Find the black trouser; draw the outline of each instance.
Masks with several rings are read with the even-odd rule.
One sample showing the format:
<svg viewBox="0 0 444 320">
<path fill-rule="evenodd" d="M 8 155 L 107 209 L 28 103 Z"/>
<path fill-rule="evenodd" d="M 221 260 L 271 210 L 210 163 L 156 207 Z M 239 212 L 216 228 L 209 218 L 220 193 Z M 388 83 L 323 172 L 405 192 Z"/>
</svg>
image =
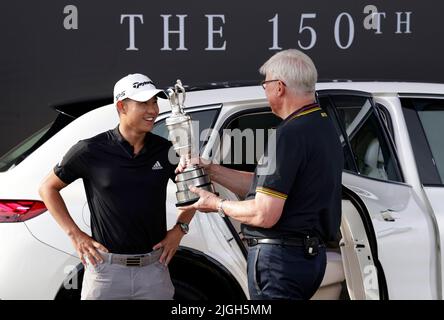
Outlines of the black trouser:
<svg viewBox="0 0 444 320">
<path fill-rule="evenodd" d="M 301 246 L 290 246 L 266 244 L 259 244 L 249 248 L 247 270 L 250 299 L 255 300 L 283 299 L 302 300 L 307 300 L 311 298 L 320 286 L 326 269 L 326 251 L 324 246 L 319 247 L 319 254 L 314 257 L 307 258 L 304 253 L 304 248 Z"/>
</svg>

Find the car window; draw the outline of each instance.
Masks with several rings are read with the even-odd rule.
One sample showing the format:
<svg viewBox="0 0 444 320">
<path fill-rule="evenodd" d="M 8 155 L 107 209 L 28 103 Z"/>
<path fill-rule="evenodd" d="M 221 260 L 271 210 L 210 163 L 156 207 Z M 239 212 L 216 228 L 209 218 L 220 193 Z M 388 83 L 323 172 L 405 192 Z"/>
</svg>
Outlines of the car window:
<svg viewBox="0 0 444 320">
<path fill-rule="evenodd" d="M 74 101 L 56 105 L 52 107 L 57 113 L 55 120 L 34 133 L 2 156 L 0 158 L 0 172 L 11 170 L 24 160 L 37 149 L 62 129 L 75 119 L 88 112 L 102 106 L 112 103 L 112 98 L 102 98 L 82 100 Z"/>
<path fill-rule="evenodd" d="M 33 134 L 20 143 L 5 154 L 0 157 L 0 172 L 11 170 L 25 159 L 38 148 L 73 120 L 74 118 L 63 113 L 59 113 L 55 120 Z"/>
<path fill-rule="evenodd" d="M 415 158 L 422 183 L 428 185 L 443 184 L 444 178 L 444 144 L 441 139 L 444 135 L 444 99 L 434 98 L 403 98 L 401 101 L 414 153 Z"/>
<path fill-rule="evenodd" d="M 8 152 L 0 158 L 0 171 L 6 171 L 13 168 L 16 165 L 21 162 L 21 157 L 22 159 L 35 144 L 36 144 L 49 129 L 53 123 L 50 123 L 44 127 L 33 134 Z"/>
<path fill-rule="evenodd" d="M 335 95 L 331 97 L 337 116 L 341 125 L 345 130 L 353 156 L 355 167 L 358 173 L 369 177 L 387 181 L 402 181 L 397 167 L 394 155 L 390 148 L 382 127 L 368 97 L 349 95 Z"/>
<path fill-rule="evenodd" d="M 198 125 L 198 128 L 194 130 L 198 130 L 200 139 L 199 140 L 199 150 L 201 149 L 206 140 L 206 137 L 201 137 L 202 131 L 209 128 L 212 128 L 220 109 L 216 109 L 212 109 L 196 111 L 188 111 L 187 113 L 191 116 L 193 123 Z M 156 123 L 154 127 L 152 132 L 166 139 L 168 139 L 169 134 L 168 129 L 165 124 L 165 118 Z"/>
<path fill-rule="evenodd" d="M 277 127 L 282 120 L 268 110 L 264 111 L 245 114 L 239 114 L 230 119 L 227 125 L 224 129 L 222 139 L 223 148 L 221 164 L 229 168 L 245 171 L 253 172 L 257 166 L 257 162 L 263 154 L 267 145 L 269 136 L 272 132 L 273 128 Z"/>
<path fill-rule="evenodd" d="M 418 112 L 419 116 L 425 132 L 431 150 L 433 155 L 434 162 L 437 168 L 440 175 L 441 181 L 444 179 L 444 146 L 443 142 L 444 132 L 444 108 L 440 109 L 441 110 L 425 109 Z"/>
<path fill-rule="evenodd" d="M 381 104 L 377 103 L 376 106 L 376 107 L 378 110 L 382 121 L 386 127 L 393 141 L 393 143 L 395 143 L 394 136 L 395 138 L 394 131 L 392 121 L 389 112 L 386 107 Z"/>
<path fill-rule="evenodd" d="M 343 149 L 344 161 L 344 169 L 354 172 L 358 171 L 356 166 L 354 160 L 353 154 L 352 154 L 348 139 L 344 139 L 344 133 L 342 128 L 337 121 L 333 121 L 335 128 L 340 139 L 341 144 Z M 335 120 L 336 118 L 333 107 L 331 103 L 330 97 L 327 96 L 319 98 L 320 106 L 325 110 L 331 119 Z"/>
</svg>

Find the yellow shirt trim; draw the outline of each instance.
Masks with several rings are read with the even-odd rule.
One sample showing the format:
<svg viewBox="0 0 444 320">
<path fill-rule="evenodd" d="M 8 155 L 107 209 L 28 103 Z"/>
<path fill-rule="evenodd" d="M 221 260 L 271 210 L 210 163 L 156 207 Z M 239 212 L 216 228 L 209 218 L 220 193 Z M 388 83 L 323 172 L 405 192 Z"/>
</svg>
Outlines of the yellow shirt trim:
<svg viewBox="0 0 444 320">
<path fill-rule="evenodd" d="M 256 190 L 256 192 L 258 192 L 269 195 L 275 197 L 279 198 L 280 199 L 286 200 L 288 196 L 286 194 L 282 193 L 279 192 L 268 188 L 262 187 L 257 187 Z"/>
<path fill-rule="evenodd" d="M 289 119 L 291 120 L 311 113 L 314 112 L 321 110 L 323 110 L 319 107 L 316 107 L 316 108 L 304 111 L 300 113 L 295 115 L 291 118 Z"/>
</svg>

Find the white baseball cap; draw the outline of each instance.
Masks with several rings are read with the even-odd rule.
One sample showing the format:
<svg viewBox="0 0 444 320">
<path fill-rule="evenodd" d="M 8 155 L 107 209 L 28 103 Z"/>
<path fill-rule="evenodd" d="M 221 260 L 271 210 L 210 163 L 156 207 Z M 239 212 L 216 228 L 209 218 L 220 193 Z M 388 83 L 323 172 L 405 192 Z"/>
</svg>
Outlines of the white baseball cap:
<svg viewBox="0 0 444 320">
<path fill-rule="evenodd" d="M 137 73 L 135 74 L 130 74 L 124 77 L 117 82 L 114 87 L 114 103 L 129 98 L 136 101 L 140 102 L 144 102 L 150 99 L 155 96 L 162 98 L 167 99 L 167 96 L 165 92 L 156 88 L 152 80 L 146 76 L 142 74 Z"/>
</svg>

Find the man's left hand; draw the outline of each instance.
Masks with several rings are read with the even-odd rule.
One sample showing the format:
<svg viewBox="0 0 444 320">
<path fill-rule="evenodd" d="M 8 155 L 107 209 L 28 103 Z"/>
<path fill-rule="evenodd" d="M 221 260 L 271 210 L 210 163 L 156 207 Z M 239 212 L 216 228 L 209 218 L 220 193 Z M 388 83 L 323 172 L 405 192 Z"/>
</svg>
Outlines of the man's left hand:
<svg viewBox="0 0 444 320">
<path fill-rule="evenodd" d="M 221 199 L 214 194 L 212 193 L 197 187 L 191 186 L 190 185 L 189 190 L 192 192 L 196 194 L 200 197 L 198 201 L 193 204 L 189 206 L 180 207 L 182 208 L 180 209 L 184 211 L 193 210 L 198 210 L 201 212 L 217 212 L 218 204 Z"/>
</svg>

